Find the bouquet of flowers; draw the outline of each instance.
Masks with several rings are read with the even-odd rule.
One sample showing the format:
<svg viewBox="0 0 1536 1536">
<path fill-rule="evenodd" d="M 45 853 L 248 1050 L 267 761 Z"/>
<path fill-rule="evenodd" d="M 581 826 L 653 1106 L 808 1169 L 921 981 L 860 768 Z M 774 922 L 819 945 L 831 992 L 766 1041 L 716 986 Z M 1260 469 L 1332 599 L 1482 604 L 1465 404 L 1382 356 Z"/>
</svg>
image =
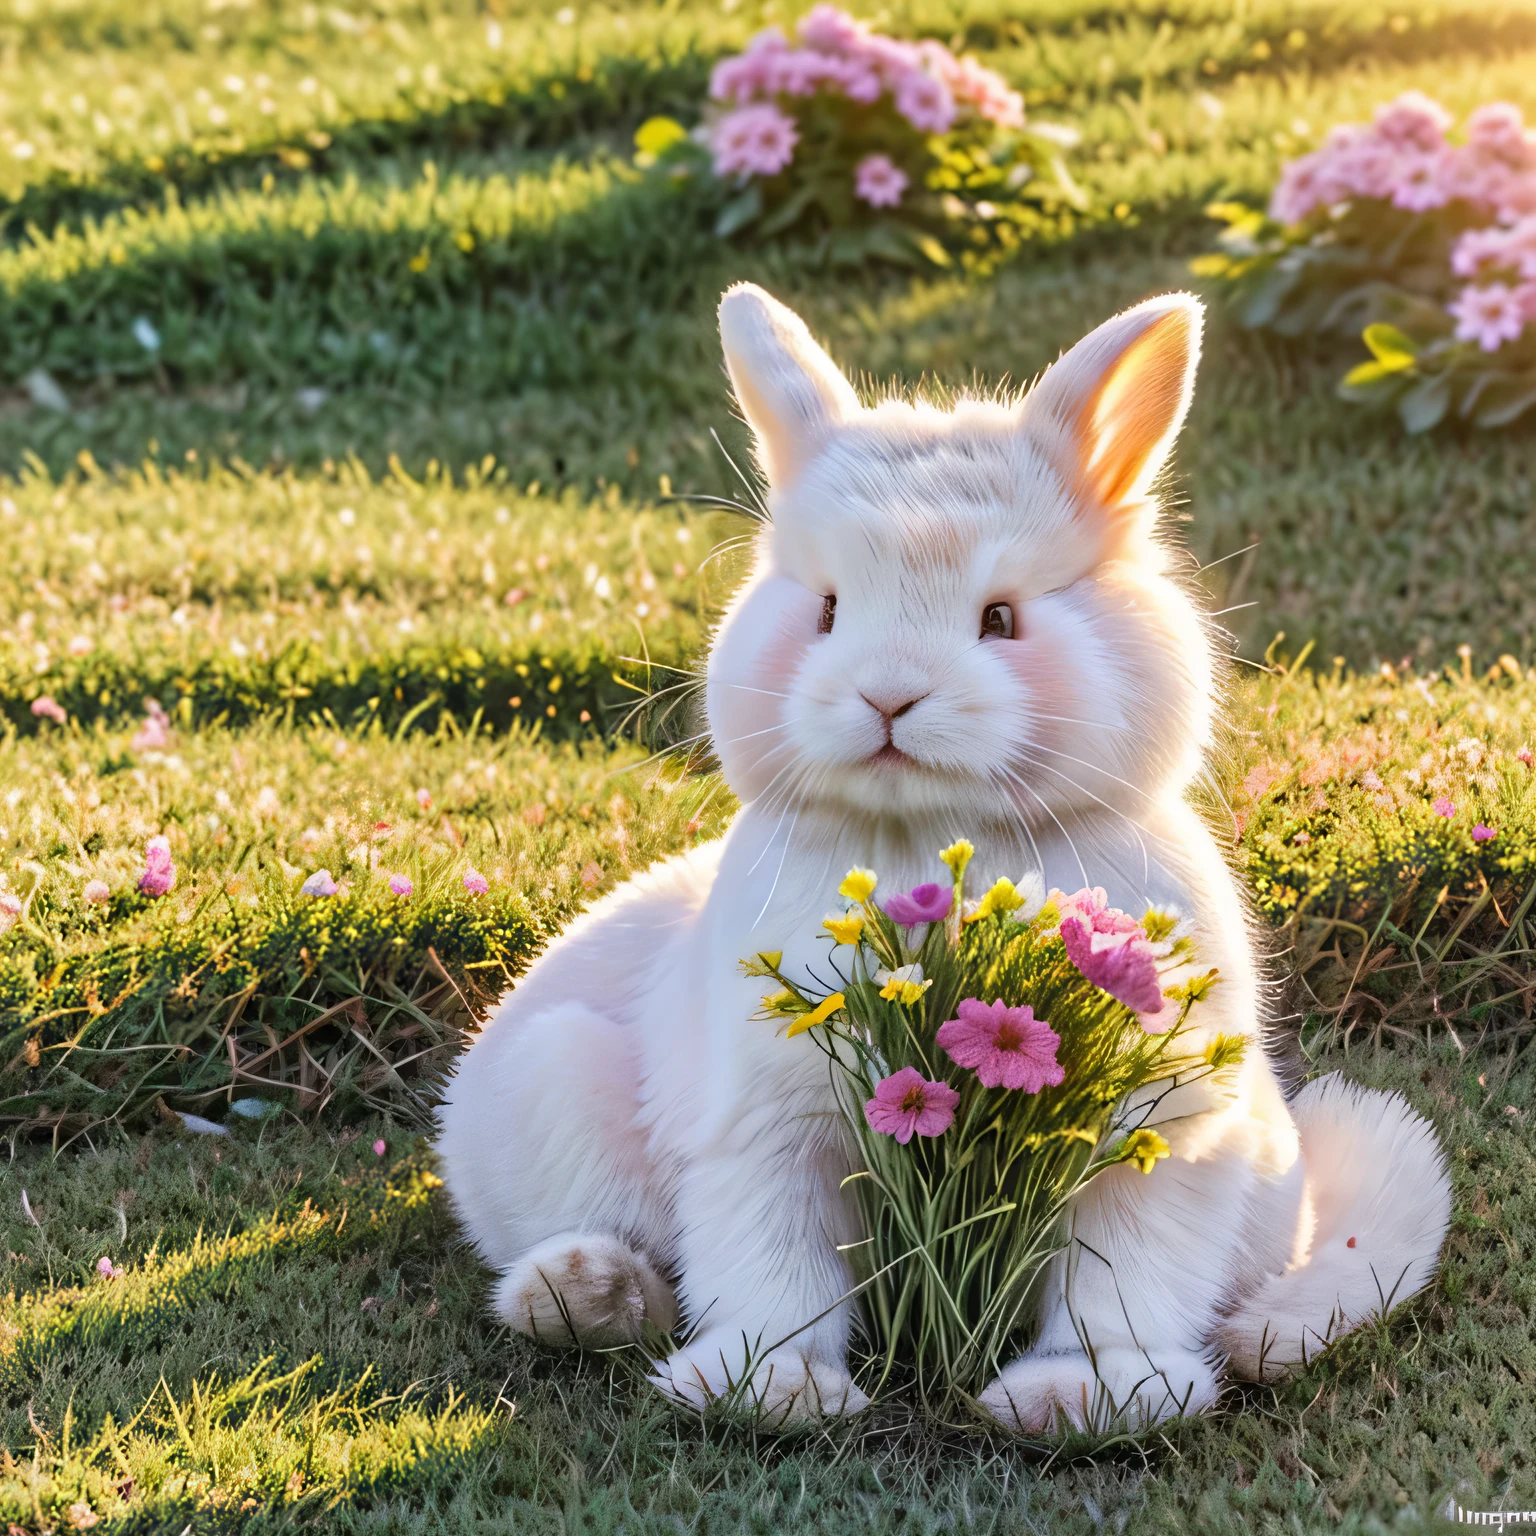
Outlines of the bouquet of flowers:
<svg viewBox="0 0 1536 1536">
<path fill-rule="evenodd" d="M 1265 214 L 1236 203 L 1216 204 L 1209 211 L 1227 224 L 1219 252 L 1197 259 L 1193 270 L 1229 283 L 1240 323 L 1294 337 L 1308 333 L 1362 333 L 1372 356 L 1343 377 L 1339 393 L 1348 399 L 1397 408 L 1405 427 L 1417 433 L 1452 415 L 1485 427 L 1503 426 L 1536 404 L 1536 137 L 1511 103 L 1489 103 L 1469 114 L 1463 142 L 1451 141 L 1452 116 L 1424 94 L 1410 91 L 1378 110 L 1372 123 L 1337 126 L 1320 149 L 1287 163 Z"/>
<path fill-rule="evenodd" d="M 671 119 L 652 119 L 636 135 L 642 159 L 685 171 L 687 158 L 707 154 L 712 173 L 735 188 L 715 226 L 722 237 L 748 231 L 763 237 L 793 231 L 826 237 L 829 258 L 855 262 L 870 254 L 905 262 L 921 256 L 943 266 L 952 260 L 939 238 L 963 229 L 976 245 L 1012 245 L 1050 223 L 1060 210 L 1086 206 L 1061 157 L 1077 136 L 1052 124 L 1026 127 L 1023 97 L 994 72 L 932 40 L 912 43 L 881 35 L 834 5 L 822 3 L 799 21 L 797 46 L 776 26 L 758 33 L 743 53 L 717 63 L 709 86 L 713 107 L 693 137 Z"/>
<path fill-rule="evenodd" d="M 1064 1245 L 1071 1201 L 1105 1170 L 1128 1162 L 1150 1177 L 1171 1148 L 1158 1128 L 1167 1096 L 1182 1085 L 1231 1072 L 1243 1055 L 1242 1039 L 1217 1035 L 1197 1050 L 1188 1046 L 1189 1015 L 1217 982 L 1216 973 L 1193 970 L 1193 946 L 1170 915 L 1151 910 L 1139 921 L 1109 906 L 1101 888 L 1045 898 L 1002 879 L 975 900 L 966 897 L 965 872 L 974 849 L 962 840 L 939 855 L 954 878 L 875 901 L 876 874 L 854 868 L 838 888 L 847 905 L 825 919 L 840 989 L 821 997 L 781 972 L 782 955 L 766 952 L 742 963 L 748 973 L 772 978 L 783 989 L 764 998 L 766 1014 L 783 1018 L 790 1037 L 810 1030 L 826 1052 L 847 1129 L 866 1236 L 854 1249 L 871 1348 L 866 1374 L 872 1395 L 898 1374 L 934 1404 L 971 1400 L 1029 1341 L 1043 1267 Z"/>
</svg>

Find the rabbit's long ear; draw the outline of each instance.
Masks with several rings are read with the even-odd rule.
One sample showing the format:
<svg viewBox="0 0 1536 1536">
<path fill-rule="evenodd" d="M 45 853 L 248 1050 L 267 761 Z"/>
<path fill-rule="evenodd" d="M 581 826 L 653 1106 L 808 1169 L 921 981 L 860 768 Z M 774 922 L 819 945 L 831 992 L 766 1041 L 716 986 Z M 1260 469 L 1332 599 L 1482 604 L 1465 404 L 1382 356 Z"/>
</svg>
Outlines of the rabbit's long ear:
<svg viewBox="0 0 1536 1536">
<path fill-rule="evenodd" d="M 1192 295 L 1179 293 L 1147 300 L 1099 326 L 1048 368 L 1020 405 L 1023 429 L 1046 449 L 1076 486 L 1112 517 L 1141 509 L 1167 460 L 1190 403 L 1200 349 L 1203 307 Z"/>
<path fill-rule="evenodd" d="M 853 388 L 797 315 L 754 284 L 740 283 L 727 290 L 719 308 L 719 322 L 725 358 L 737 399 L 757 438 L 762 465 L 772 485 L 781 486 L 790 481 L 823 444 L 835 426 L 857 414 L 860 408 Z"/>
</svg>

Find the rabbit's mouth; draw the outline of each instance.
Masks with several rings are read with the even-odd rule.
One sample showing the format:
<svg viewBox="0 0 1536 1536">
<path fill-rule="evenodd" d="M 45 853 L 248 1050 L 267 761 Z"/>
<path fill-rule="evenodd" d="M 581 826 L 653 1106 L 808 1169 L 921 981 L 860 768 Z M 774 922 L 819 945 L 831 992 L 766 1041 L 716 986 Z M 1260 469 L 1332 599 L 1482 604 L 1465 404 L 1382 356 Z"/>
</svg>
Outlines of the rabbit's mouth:
<svg viewBox="0 0 1536 1536">
<path fill-rule="evenodd" d="M 911 760 L 908 755 L 888 740 L 885 745 L 865 760 L 872 765 L 904 766 L 910 764 Z"/>
</svg>

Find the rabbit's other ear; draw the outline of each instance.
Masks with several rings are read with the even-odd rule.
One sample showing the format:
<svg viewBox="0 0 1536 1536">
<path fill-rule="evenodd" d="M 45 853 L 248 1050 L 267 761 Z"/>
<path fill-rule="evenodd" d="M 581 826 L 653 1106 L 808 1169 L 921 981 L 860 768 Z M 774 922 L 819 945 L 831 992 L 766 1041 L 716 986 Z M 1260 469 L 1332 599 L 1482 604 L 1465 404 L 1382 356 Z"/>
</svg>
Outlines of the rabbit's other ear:
<svg viewBox="0 0 1536 1536">
<path fill-rule="evenodd" d="M 1023 429 L 1049 451 L 1064 474 L 1112 517 L 1143 506 L 1170 453 L 1189 406 L 1200 352 L 1203 306 L 1193 295 L 1178 293 L 1147 300 L 1099 326 L 1048 368 L 1020 405 Z"/>
<path fill-rule="evenodd" d="M 773 486 L 787 485 L 824 444 L 831 431 L 860 411 L 855 391 L 798 316 L 754 284 L 740 283 L 728 290 L 720 303 L 719 322 L 725 359 L 737 399 L 756 436 L 762 466 Z"/>
</svg>

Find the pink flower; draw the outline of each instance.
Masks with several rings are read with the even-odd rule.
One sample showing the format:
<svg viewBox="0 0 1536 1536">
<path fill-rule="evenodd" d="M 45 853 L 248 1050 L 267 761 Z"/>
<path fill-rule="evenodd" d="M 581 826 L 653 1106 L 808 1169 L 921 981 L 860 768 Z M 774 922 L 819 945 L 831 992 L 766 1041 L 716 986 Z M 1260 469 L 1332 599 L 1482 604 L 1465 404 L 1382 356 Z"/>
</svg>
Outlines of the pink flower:
<svg viewBox="0 0 1536 1536">
<path fill-rule="evenodd" d="M 943 83 L 922 69 L 911 69 L 896 80 L 895 101 L 897 109 L 913 127 L 921 131 L 940 134 L 948 131 L 955 121 L 956 109 L 952 95 Z"/>
<path fill-rule="evenodd" d="M 804 43 L 809 47 L 831 53 L 847 52 L 859 47 L 868 30 L 847 12 L 829 3 L 820 3 L 813 7 L 798 23 L 797 30 Z"/>
<path fill-rule="evenodd" d="M 953 96 L 958 98 L 961 94 L 962 71 L 960 62 L 951 50 L 942 43 L 935 40 L 924 40 L 917 44 L 919 67 L 944 84 Z"/>
<path fill-rule="evenodd" d="M 22 899 L 12 892 L 0 892 L 0 912 L 8 920 L 7 925 L 19 916 L 23 908 Z"/>
<path fill-rule="evenodd" d="M 865 1103 L 864 1110 L 868 1124 L 876 1133 L 892 1135 L 900 1143 L 907 1144 L 914 1133 L 926 1137 L 940 1136 L 951 1126 L 959 1099 L 958 1092 L 943 1082 L 928 1082 L 913 1067 L 905 1067 L 878 1083 L 874 1097 Z"/>
<path fill-rule="evenodd" d="M 1085 888 L 1069 896 L 1057 896 L 1056 904 L 1064 919 L 1075 918 L 1084 924 L 1090 932 L 1106 934 L 1131 934 L 1139 931 L 1139 925 L 1121 910 L 1109 907 L 1105 890 L 1101 887 Z"/>
<path fill-rule="evenodd" d="M 1532 753 L 1531 749 L 1523 747 L 1515 753 L 1516 759 L 1526 766 L 1531 767 L 1536 760 L 1536 754 Z"/>
<path fill-rule="evenodd" d="M 1399 161 L 1396 183 L 1391 194 L 1392 205 L 1406 211 L 1422 212 L 1442 207 L 1450 200 L 1451 194 L 1446 184 L 1447 162 L 1443 151 L 1406 153 Z"/>
<path fill-rule="evenodd" d="M 169 718 L 157 700 L 147 697 L 144 701 L 146 719 L 131 741 L 131 748 L 136 751 L 163 750 L 170 742 Z"/>
<path fill-rule="evenodd" d="M 1536 217 L 1525 217 L 1516 222 L 1504 232 L 1507 260 L 1526 280 L 1536 280 Z"/>
<path fill-rule="evenodd" d="M 327 898 L 337 894 L 338 886 L 328 869 L 321 868 L 309 876 L 303 883 L 300 889 L 302 895 L 320 898 Z"/>
<path fill-rule="evenodd" d="M 1335 200 L 1335 188 L 1319 154 L 1310 154 L 1291 161 L 1283 167 L 1268 208 L 1269 217 L 1282 224 L 1298 223 L 1320 206 L 1326 206 Z"/>
<path fill-rule="evenodd" d="M 426 811 L 431 809 L 433 802 L 433 798 L 430 791 L 423 787 L 415 791 L 414 797 L 420 809 Z"/>
<path fill-rule="evenodd" d="M 1469 115 L 1466 126 L 1469 145 L 1511 160 L 1518 160 L 1525 155 L 1529 143 L 1520 108 L 1510 102 L 1494 102 L 1481 105 Z"/>
<path fill-rule="evenodd" d="M 413 895 L 414 889 L 413 881 L 406 875 L 402 873 L 396 873 L 391 875 L 389 882 L 389 889 L 395 895 L 401 897 L 409 897 Z"/>
<path fill-rule="evenodd" d="M 489 888 L 487 879 L 477 869 L 471 868 L 465 871 L 463 878 L 463 884 L 466 891 L 474 895 L 482 895 L 487 893 Z"/>
<path fill-rule="evenodd" d="M 966 57 L 952 62 L 952 68 L 941 76 L 958 101 L 970 105 L 982 118 L 1002 127 L 1021 127 L 1026 119 L 1022 94 L 1011 89 L 1001 75 L 983 66 L 974 58 Z"/>
<path fill-rule="evenodd" d="M 168 840 L 165 836 L 155 836 L 147 842 L 145 852 L 145 869 L 138 882 L 140 890 L 151 897 L 159 897 L 168 893 L 175 885 L 176 873 Z"/>
<path fill-rule="evenodd" d="M 859 55 L 870 67 L 875 69 L 886 82 L 893 85 L 906 73 L 921 68 L 922 54 L 916 45 L 878 34 L 872 34 L 864 39 Z"/>
<path fill-rule="evenodd" d="M 385 1155 L 387 1148 L 387 1143 L 383 1138 L 379 1138 L 373 1144 L 373 1151 L 376 1156 L 381 1157 Z"/>
<path fill-rule="evenodd" d="M 1095 887 L 1058 900 L 1057 905 L 1062 914 L 1061 935 L 1071 961 L 1087 979 L 1140 1014 L 1155 1015 L 1162 1011 L 1163 1001 L 1156 966 L 1157 953 L 1138 924 L 1121 911 L 1108 906 L 1104 889 Z"/>
<path fill-rule="evenodd" d="M 1497 835 L 1496 830 L 1479 821 L 1474 827 L 1471 834 L 1474 841 L 1479 842 L 1484 842 L 1494 839 Z"/>
<path fill-rule="evenodd" d="M 828 82 L 838 87 L 850 100 L 867 105 L 879 99 L 885 88 L 884 81 L 875 69 L 863 61 L 856 59 L 830 61 L 837 66 L 835 71 L 829 71 Z"/>
<path fill-rule="evenodd" d="M 786 51 L 774 57 L 768 72 L 768 88 L 770 93 L 797 96 L 811 96 L 825 83 L 839 83 L 842 71 L 842 62 L 808 49 Z"/>
<path fill-rule="evenodd" d="M 1061 924 L 1061 934 L 1069 959 L 1088 980 L 1141 1015 L 1157 1015 L 1163 1010 L 1163 1002 L 1153 948 L 1147 940 L 1135 933 L 1127 934 L 1092 932 L 1078 918 L 1068 918 Z"/>
<path fill-rule="evenodd" d="M 1475 341 L 1484 352 L 1496 352 L 1504 342 L 1518 339 L 1527 321 L 1524 295 L 1501 281 L 1481 286 L 1469 286 L 1446 307 L 1456 321 L 1455 334 L 1458 340 Z"/>
<path fill-rule="evenodd" d="M 1487 268 L 1503 268 L 1512 264 L 1511 232 L 1495 226 L 1468 230 L 1454 243 L 1451 254 L 1451 267 L 1456 275 L 1468 279 L 1481 277 Z"/>
<path fill-rule="evenodd" d="M 59 725 L 65 724 L 67 720 L 67 713 L 50 695 L 42 695 L 32 701 L 30 708 L 34 716 L 48 719 Z"/>
<path fill-rule="evenodd" d="M 106 883 L 98 879 L 94 879 L 85 883 L 81 890 L 82 897 L 88 904 L 97 905 L 103 905 L 110 901 L 111 892 Z"/>
<path fill-rule="evenodd" d="M 1448 797 L 1442 796 L 1432 802 L 1431 809 L 1438 815 L 1444 818 L 1452 818 L 1455 813 L 1455 805 Z"/>
<path fill-rule="evenodd" d="M 875 153 L 864 157 L 856 166 L 855 183 L 856 196 L 875 208 L 898 206 L 909 183 L 909 177 L 884 154 Z"/>
<path fill-rule="evenodd" d="M 885 911 L 896 923 L 904 927 L 910 927 L 920 923 L 938 922 L 948 915 L 953 901 L 953 887 L 930 883 L 913 887 L 912 892 L 893 894 L 885 904 Z"/>
<path fill-rule="evenodd" d="M 123 1276 L 124 1270 L 118 1266 L 107 1256 L 103 1256 L 96 1265 L 96 1272 L 107 1280 L 115 1280 Z"/>
<path fill-rule="evenodd" d="M 1440 147 L 1453 120 L 1450 114 L 1438 103 L 1420 91 L 1410 90 L 1378 109 L 1374 116 L 1374 126 L 1385 139 L 1407 146 L 1430 151 Z"/>
<path fill-rule="evenodd" d="M 720 61 L 711 73 L 710 94 L 713 99 L 743 104 L 771 91 L 770 78 L 774 60 L 789 48 L 789 41 L 778 27 L 771 27 L 757 34 L 742 55 Z"/>
<path fill-rule="evenodd" d="M 722 117 L 715 125 L 711 134 L 714 169 L 717 176 L 746 175 L 775 175 L 790 164 L 798 135 L 793 120 L 771 103 L 742 107 Z"/>
<path fill-rule="evenodd" d="M 715 65 L 711 73 L 709 92 L 712 99 L 740 104 L 744 104 L 767 90 L 767 73 L 764 60 L 746 54 L 723 59 Z"/>
<path fill-rule="evenodd" d="M 999 999 L 989 1006 L 976 999 L 963 999 L 958 1005 L 959 1018 L 943 1023 L 936 1034 L 937 1043 L 957 1064 L 974 1069 L 982 1086 L 1036 1093 L 1045 1085 L 1059 1085 L 1064 1079 L 1064 1067 L 1055 1059 L 1061 1037 L 1044 1021 L 1036 1018 L 1030 1005 L 1009 1008 Z"/>
</svg>

